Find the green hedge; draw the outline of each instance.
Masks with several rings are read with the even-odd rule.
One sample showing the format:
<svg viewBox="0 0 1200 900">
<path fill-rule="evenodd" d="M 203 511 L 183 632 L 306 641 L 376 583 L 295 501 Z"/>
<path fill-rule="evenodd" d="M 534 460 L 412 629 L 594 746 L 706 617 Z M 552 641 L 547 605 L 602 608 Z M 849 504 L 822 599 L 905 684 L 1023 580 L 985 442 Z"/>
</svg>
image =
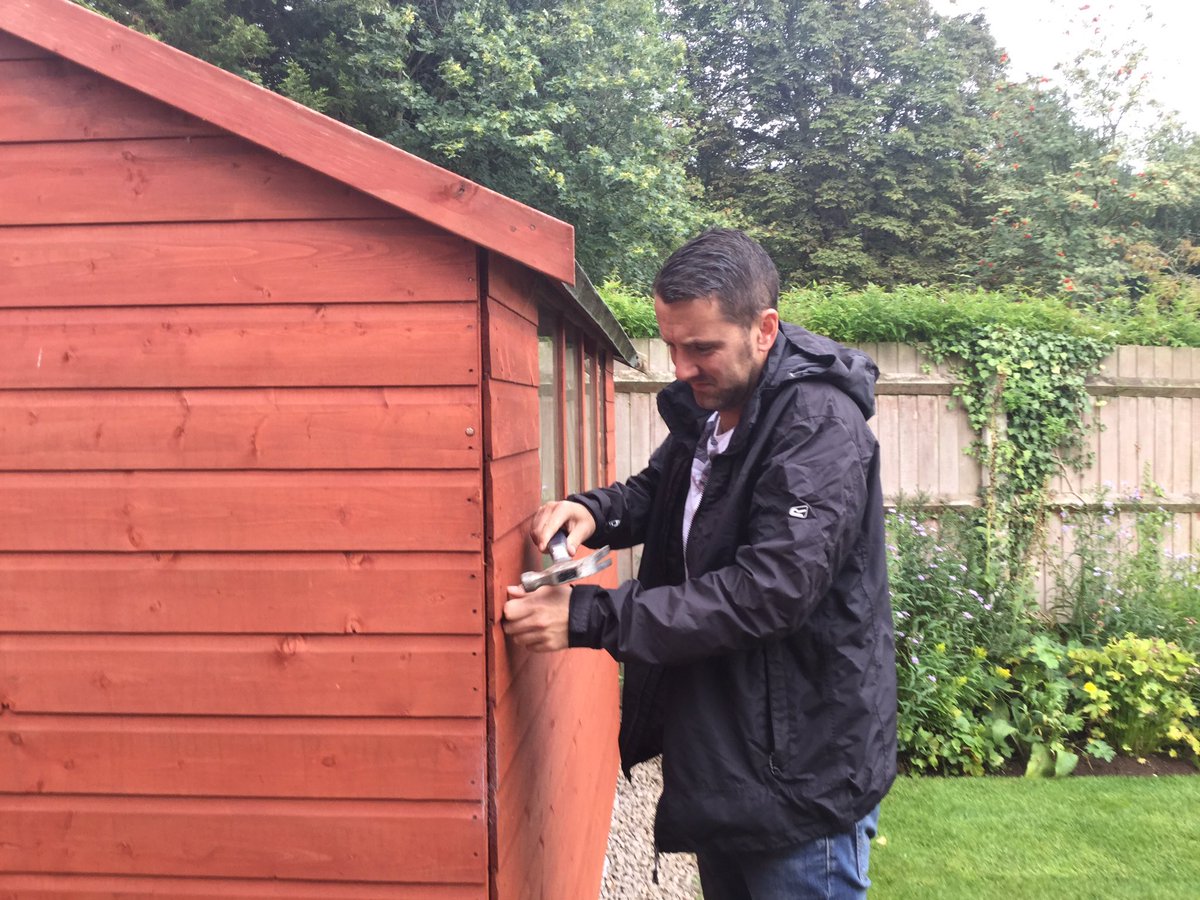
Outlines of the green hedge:
<svg viewBox="0 0 1200 900">
<path fill-rule="evenodd" d="M 914 286 L 856 289 L 835 285 L 786 290 L 780 297 L 781 318 L 846 343 L 889 342 L 920 343 L 985 327 L 1003 326 L 1028 332 L 1044 332 L 1085 336 L 1116 344 L 1200 347 L 1200 292 L 1182 293 L 1169 299 L 1148 293 L 1137 301 L 1115 301 L 1103 307 L 1074 306 L 1062 298 Z M 630 337 L 657 337 L 652 299 L 627 289 L 621 282 L 609 281 L 599 291 Z"/>
</svg>

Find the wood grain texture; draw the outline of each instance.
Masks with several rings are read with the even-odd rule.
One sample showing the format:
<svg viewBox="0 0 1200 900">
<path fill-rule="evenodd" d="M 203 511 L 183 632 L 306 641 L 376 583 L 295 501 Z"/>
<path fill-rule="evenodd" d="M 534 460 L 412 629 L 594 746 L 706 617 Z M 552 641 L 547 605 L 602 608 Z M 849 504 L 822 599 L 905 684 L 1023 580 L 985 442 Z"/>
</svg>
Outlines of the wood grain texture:
<svg viewBox="0 0 1200 900">
<path fill-rule="evenodd" d="M 472 303 L 359 306 L 156 307 L 152 308 L 0 310 L 0 381 L 8 388 L 129 388 L 347 386 L 437 386 L 478 384 L 478 309 Z"/>
<path fill-rule="evenodd" d="M 536 325 L 519 316 L 501 303 L 488 298 L 488 371 L 491 379 L 535 387 L 539 384 L 538 338 Z"/>
<path fill-rule="evenodd" d="M 574 282 L 574 232 L 572 226 L 525 206 L 271 92 L 63 0 L 7 0 L 0 8 L 0 28 L 160 101 L 290 159 L 313 168 L 475 243 L 502 253 L 560 280 Z"/>
<path fill-rule="evenodd" d="M 536 327 L 538 319 L 538 311 L 536 299 L 537 289 L 537 277 L 534 272 L 511 259 L 491 252 L 488 256 L 488 289 L 490 297 L 497 301 Z"/>
<path fill-rule="evenodd" d="M 481 461 L 479 393 L 472 387 L 427 388 L 122 391 L 0 391 L 0 470 L 259 469 L 476 468 Z"/>
<path fill-rule="evenodd" d="M 485 382 L 485 400 L 491 413 L 488 427 L 490 452 L 494 460 L 533 450 L 537 450 L 540 443 L 539 397 L 537 387 L 513 384 L 490 379 Z"/>
<path fill-rule="evenodd" d="M 453 470 L 440 472 L 350 472 L 40 473 L 0 474 L 0 505 L 9 512 L 0 522 L 0 551 L 260 551 L 480 550 L 482 537 L 481 491 L 478 471 Z"/>
<path fill-rule="evenodd" d="M 481 634 L 483 617 L 483 566 L 479 553 L 351 553 L 316 554 L 100 553 L 0 554 L 0 632 L 163 634 Z"/>
<path fill-rule="evenodd" d="M 4 196 L 0 224 L 27 225 L 349 218 L 409 218 L 394 207 L 232 136 L 188 138 L 0 145 L 0 196 Z"/>
<path fill-rule="evenodd" d="M 293 900 L 486 900 L 486 887 L 478 885 L 380 884 L 259 880 L 208 878 L 137 877 L 0 873 L 0 900 L 115 900 L 141 900 L 168 897 L 183 900 L 261 900 L 265 898 Z"/>
<path fill-rule="evenodd" d="M 484 665 L 481 637 L 426 637 L 180 636 L 140 636 L 0 635 L 0 699 L 17 713 L 157 715 L 282 716 L 482 717 Z"/>
<path fill-rule="evenodd" d="M 0 229 L 0 305 L 7 307 L 112 306 L 187 304 L 335 303 L 476 300 L 475 252 L 465 241 L 410 219 L 183 223 L 17 227 Z"/>
<path fill-rule="evenodd" d="M 528 451 L 519 454 L 492 461 L 486 472 L 487 489 L 490 502 L 488 508 L 488 534 L 503 535 L 534 514 L 540 505 L 541 487 L 541 475 L 539 458 L 536 451 Z"/>
<path fill-rule="evenodd" d="M 96 716 L 15 716 L 0 719 L 0 793 L 355 799 L 452 800 L 483 802 L 484 724 L 482 719 L 220 719 L 153 717 L 125 719 Z"/>
<path fill-rule="evenodd" d="M 135 91 L 59 58 L 41 60 L 6 62 L 0 72 L 0 143 L 21 142 L 88 141 L 134 138 L 180 137 L 221 134 L 218 129 L 183 111 L 158 103 Z"/>
<path fill-rule="evenodd" d="M 345 801 L 209 800 L 163 798 L 121 799 L 97 797 L 0 796 L 0 868 L 7 871 L 290 879 L 483 883 L 487 865 L 480 850 L 486 830 L 478 804 Z"/>
</svg>

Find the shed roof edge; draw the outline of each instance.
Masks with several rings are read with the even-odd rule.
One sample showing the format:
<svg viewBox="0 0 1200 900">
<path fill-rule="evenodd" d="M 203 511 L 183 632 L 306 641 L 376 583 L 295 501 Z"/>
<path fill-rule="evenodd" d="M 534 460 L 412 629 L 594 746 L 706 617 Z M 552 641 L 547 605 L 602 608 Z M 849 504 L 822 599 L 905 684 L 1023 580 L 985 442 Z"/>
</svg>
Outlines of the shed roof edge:
<svg viewBox="0 0 1200 900">
<path fill-rule="evenodd" d="M 573 226 L 418 157 L 67 0 L 5 0 L 0 5 L 0 29 L 323 174 L 474 243 L 503 254 L 557 280 L 569 283 L 576 277 Z"/>
</svg>

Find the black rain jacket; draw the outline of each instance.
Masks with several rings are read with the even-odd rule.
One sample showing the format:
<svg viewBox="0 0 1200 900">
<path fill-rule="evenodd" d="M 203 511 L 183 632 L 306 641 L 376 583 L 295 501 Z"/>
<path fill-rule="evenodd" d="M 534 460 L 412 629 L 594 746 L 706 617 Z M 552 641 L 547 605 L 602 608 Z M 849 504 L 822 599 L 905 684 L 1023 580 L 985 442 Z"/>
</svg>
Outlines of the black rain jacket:
<svg viewBox="0 0 1200 900">
<path fill-rule="evenodd" d="M 865 354 L 785 323 L 725 453 L 716 457 L 689 535 L 685 575 L 681 529 L 693 454 L 708 412 L 696 406 L 689 386 L 679 381 L 660 392 L 657 405 L 671 432 L 641 473 L 624 482 L 571 497 L 590 509 L 598 525 L 587 545 L 645 546 L 638 578 L 611 589 L 577 585 L 571 593 L 569 630 L 570 646 L 605 649 L 625 665 L 620 746 L 623 771 L 662 752 L 664 785 L 654 825 L 658 849 L 731 852 L 778 849 L 847 830 L 881 801 L 895 777 L 896 693 L 893 631 L 887 582 L 879 449 L 866 421 L 874 412 L 874 384 L 879 371 Z"/>
</svg>

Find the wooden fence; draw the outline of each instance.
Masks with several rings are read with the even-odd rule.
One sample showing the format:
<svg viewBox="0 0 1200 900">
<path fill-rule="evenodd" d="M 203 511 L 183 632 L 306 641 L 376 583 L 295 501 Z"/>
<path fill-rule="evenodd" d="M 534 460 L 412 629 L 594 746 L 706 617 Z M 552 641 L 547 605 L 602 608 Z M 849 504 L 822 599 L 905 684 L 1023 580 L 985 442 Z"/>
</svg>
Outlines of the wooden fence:
<svg viewBox="0 0 1200 900">
<path fill-rule="evenodd" d="M 1090 431 L 1092 463 L 1085 472 L 1062 475 L 1051 483 L 1054 506 L 1083 506 L 1095 503 L 1099 490 L 1106 489 L 1119 510 L 1126 506 L 1147 475 L 1164 491 L 1158 503 L 1172 514 L 1163 547 L 1176 555 L 1197 551 L 1200 542 L 1200 407 L 1200 350 L 1123 346 L 1105 360 L 1101 373 L 1088 382 L 1101 429 Z M 965 452 L 974 437 L 961 407 L 951 395 L 956 382 L 947 365 L 936 365 L 911 346 L 889 343 L 860 345 L 879 365 L 881 374 L 877 387 L 877 413 L 870 423 L 881 443 L 883 489 L 889 502 L 902 494 L 923 493 L 940 505 L 976 505 L 982 475 L 979 463 Z M 657 412 L 654 395 L 674 378 L 666 346 L 655 338 L 635 341 L 643 366 L 635 370 L 618 364 L 615 371 L 617 455 L 616 477 L 622 480 L 640 469 L 667 433 Z M 1047 532 L 1048 548 L 1069 547 L 1070 537 L 1052 516 Z M 622 578 L 636 571 L 637 549 L 620 554 Z M 1117 513 L 1128 524 L 1131 512 Z"/>
</svg>

